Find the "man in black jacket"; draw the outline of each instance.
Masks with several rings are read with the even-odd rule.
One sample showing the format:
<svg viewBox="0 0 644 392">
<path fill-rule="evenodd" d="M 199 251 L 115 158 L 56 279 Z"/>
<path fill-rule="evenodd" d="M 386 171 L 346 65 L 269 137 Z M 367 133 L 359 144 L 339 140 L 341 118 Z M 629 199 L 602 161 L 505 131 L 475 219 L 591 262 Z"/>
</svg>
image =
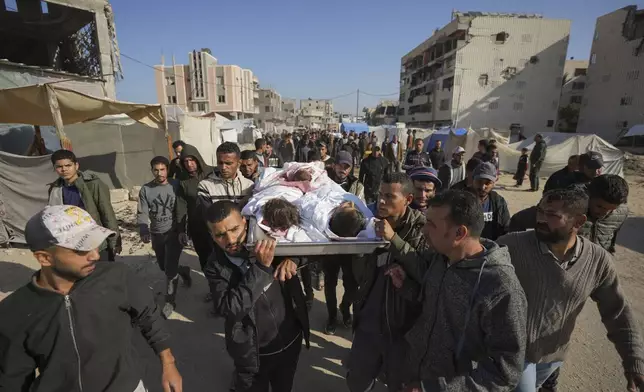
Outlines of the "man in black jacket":
<svg viewBox="0 0 644 392">
<path fill-rule="evenodd" d="M 429 153 L 429 155 L 433 168 L 437 169 L 441 167 L 445 164 L 446 160 L 446 156 L 444 151 L 442 148 L 442 142 L 439 140 L 437 140 L 435 146 Z"/>
<path fill-rule="evenodd" d="M 245 248 L 248 226 L 239 206 L 232 201 L 222 200 L 212 204 L 206 212 L 206 219 L 216 245 L 204 271 L 212 294 L 215 314 L 224 318 L 226 347 L 235 364 L 234 392 L 268 391 L 269 385 L 273 392 L 291 392 L 303 339 L 309 347 L 309 320 L 304 296 L 297 274 L 297 266 L 293 260 L 285 259 L 279 263 L 274 259 L 275 241 L 259 240 L 252 255 Z"/>
<path fill-rule="evenodd" d="M 573 155 L 568 158 L 567 166 L 557 171 L 550 176 L 546 182 L 544 189 L 544 193 L 550 190 L 567 188 L 567 187 L 576 182 L 575 178 L 578 172 L 577 171 L 579 168 L 579 155 Z"/>
<path fill-rule="evenodd" d="M 389 162 L 386 158 L 382 156 L 380 147 L 375 146 L 369 156 L 363 160 L 360 166 L 359 177 L 359 181 L 364 185 L 365 199 L 368 204 L 376 201 L 377 200 L 379 188 L 383 177 L 389 170 Z"/>
<path fill-rule="evenodd" d="M 361 392 L 369 390 L 380 375 L 384 375 L 386 383 L 390 392 L 399 391 L 404 375 L 404 335 L 414 323 L 421 309 L 419 301 L 405 299 L 394 288 L 391 281 L 386 275 L 386 270 L 398 261 L 388 250 L 383 249 L 365 257 L 364 261 L 354 261 L 354 273 L 359 285 L 354 308 L 354 338 L 348 363 L 347 384 L 351 392 Z M 413 184 L 405 173 L 393 173 L 386 175 L 380 188 L 380 195 L 374 213 L 379 219 L 386 220 L 395 232 L 396 240 L 414 249 L 424 246 L 422 231 L 425 221 L 423 214 L 410 207 L 414 192 Z"/>
<path fill-rule="evenodd" d="M 481 237 L 494 241 L 499 237 L 507 233 L 510 220 L 510 216 L 507 203 L 503 197 L 493 190 L 497 179 L 497 173 L 496 168 L 491 162 L 483 162 L 473 171 L 473 184 L 470 190 L 477 195 L 482 207 L 484 219 L 484 226 Z"/>
<path fill-rule="evenodd" d="M 409 171 L 417 167 L 432 167 L 432 162 L 428 153 L 423 151 L 423 144 L 424 144 L 422 139 L 416 139 L 414 146 L 415 149 L 408 152 L 404 163 L 402 167 L 409 175 Z"/>
<path fill-rule="evenodd" d="M 196 147 L 186 144 L 182 152 L 181 159 L 181 164 L 184 170 L 187 174 L 187 178 L 181 181 L 178 191 L 176 204 L 177 226 L 180 241 L 184 246 L 188 244 L 188 235 L 192 240 L 193 245 L 198 256 L 202 270 L 212 250 L 212 241 L 202 216 L 197 207 L 198 197 L 198 189 L 199 183 L 213 172 L 213 168 L 206 164 Z"/>
<path fill-rule="evenodd" d="M 33 276 L 30 282 L 0 302 L 0 391 L 33 392 L 68 391 L 144 392 L 145 388 L 131 347 L 133 325 L 138 327 L 163 364 L 162 384 L 165 391 L 182 392 L 182 382 L 168 343 L 170 336 L 160 312 L 147 285 L 137 279 L 125 264 L 99 262 L 98 246 L 115 232 L 97 225 L 87 212 L 78 207 L 66 205 L 48 206 L 29 220 L 25 229 L 26 242 L 41 267 Z"/>
<path fill-rule="evenodd" d="M 546 143 L 541 134 L 537 134 L 534 138 L 535 144 L 532 150 L 529 158 L 530 168 L 529 176 L 531 187 L 531 191 L 539 191 L 539 172 L 546 157 L 547 149 Z"/>
<path fill-rule="evenodd" d="M 180 159 L 182 151 L 186 144 L 186 143 L 180 140 L 176 140 L 178 141 L 173 142 L 172 147 L 175 153 L 175 158 L 171 161 L 170 165 L 168 179 L 177 179 L 179 180 L 185 178 L 185 173 L 182 168 Z"/>
</svg>

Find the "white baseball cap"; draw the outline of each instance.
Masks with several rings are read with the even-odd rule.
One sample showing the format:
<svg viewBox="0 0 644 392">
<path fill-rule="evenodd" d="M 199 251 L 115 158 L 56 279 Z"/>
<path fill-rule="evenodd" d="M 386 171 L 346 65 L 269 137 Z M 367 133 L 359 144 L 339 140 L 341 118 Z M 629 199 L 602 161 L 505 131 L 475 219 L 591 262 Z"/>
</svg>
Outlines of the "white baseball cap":
<svg viewBox="0 0 644 392">
<path fill-rule="evenodd" d="M 455 148 L 454 149 L 452 153 L 453 155 L 458 154 L 464 153 L 466 152 L 464 148 L 459 146 Z"/>
<path fill-rule="evenodd" d="M 98 248 L 106 239 L 116 233 L 97 224 L 87 212 L 79 207 L 66 205 L 47 206 L 27 222 L 25 229 L 25 240 L 32 251 L 42 250 L 55 246 L 80 251 L 91 251 Z"/>
</svg>

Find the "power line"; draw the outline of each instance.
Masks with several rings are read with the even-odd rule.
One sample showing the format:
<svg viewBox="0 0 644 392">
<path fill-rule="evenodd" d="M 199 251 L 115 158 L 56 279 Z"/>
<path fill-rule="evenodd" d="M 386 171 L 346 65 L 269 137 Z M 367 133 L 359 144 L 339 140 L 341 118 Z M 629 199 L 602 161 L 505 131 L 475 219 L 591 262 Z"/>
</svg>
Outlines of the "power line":
<svg viewBox="0 0 644 392">
<path fill-rule="evenodd" d="M 121 51 L 120 55 L 132 61 L 144 66 L 152 69 L 158 72 L 164 73 L 164 71 L 154 66 L 145 63 L 122 52 Z M 206 82 L 202 82 L 207 85 L 218 86 L 231 87 L 235 87 L 244 88 L 248 90 L 255 91 L 255 89 L 241 85 L 229 84 L 218 84 L 211 82 Z M 343 94 L 329 98 L 319 99 L 317 100 L 333 100 L 345 97 L 352 95 L 356 93 L 355 91 L 348 92 L 350 93 Z M 178 78 L 183 79 L 186 81 L 190 81 L 186 77 L 180 76 Z M 175 73 L 175 79 L 177 77 Z"/>
<path fill-rule="evenodd" d="M 399 92 L 396 92 L 388 94 L 374 94 L 362 91 L 360 91 L 360 94 L 363 94 L 369 96 L 379 97 L 383 97 L 390 96 L 399 95 Z"/>
</svg>

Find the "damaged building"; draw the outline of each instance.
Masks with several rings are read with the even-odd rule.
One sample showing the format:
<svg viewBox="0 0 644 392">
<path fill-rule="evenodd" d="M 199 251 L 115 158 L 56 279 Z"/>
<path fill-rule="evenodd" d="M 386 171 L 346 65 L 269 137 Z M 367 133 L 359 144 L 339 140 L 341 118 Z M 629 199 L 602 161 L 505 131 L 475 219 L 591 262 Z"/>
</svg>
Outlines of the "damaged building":
<svg viewBox="0 0 644 392">
<path fill-rule="evenodd" d="M 411 126 L 422 127 L 438 127 L 451 125 L 522 130 L 527 134 L 554 130 L 566 56 L 571 22 L 567 20 L 548 19 L 535 14 L 513 14 L 454 11 L 450 22 L 442 28 L 435 30 L 433 35 L 403 57 L 401 61 L 400 90 L 398 120 Z"/>
<path fill-rule="evenodd" d="M 577 132 L 594 133 L 611 142 L 615 141 L 632 126 L 644 123 L 644 113 L 642 109 L 644 105 L 644 10 L 638 10 L 637 6 L 633 5 L 622 8 L 597 18 L 586 79 L 586 87 L 582 102 Z"/>
<path fill-rule="evenodd" d="M 115 99 L 115 81 L 122 77 L 114 20 L 111 7 L 107 0 L 0 0 L 0 89 L 11 88 L 44 83 L 55 82 L 61 86 L 95 96 Z"/>
</svg>

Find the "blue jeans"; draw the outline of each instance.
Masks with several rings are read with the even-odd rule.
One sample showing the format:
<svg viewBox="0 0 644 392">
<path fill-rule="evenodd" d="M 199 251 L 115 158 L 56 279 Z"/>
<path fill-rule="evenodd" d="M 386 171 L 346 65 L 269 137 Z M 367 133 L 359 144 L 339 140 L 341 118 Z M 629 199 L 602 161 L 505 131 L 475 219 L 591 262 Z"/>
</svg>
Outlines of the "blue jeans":
<svg viewBox="0 0 644 392">
<path fill-rule="evenodd" d="M 536 392 L 541 386 L 555 370 L 562 366 L 563 362 L 553 362 L 549 363 L 541 363 L 537 364 L 533 363 L 526 363 L 524 366 L 524 370 L 520 381 L 514 392 Z"/>
</svg>

